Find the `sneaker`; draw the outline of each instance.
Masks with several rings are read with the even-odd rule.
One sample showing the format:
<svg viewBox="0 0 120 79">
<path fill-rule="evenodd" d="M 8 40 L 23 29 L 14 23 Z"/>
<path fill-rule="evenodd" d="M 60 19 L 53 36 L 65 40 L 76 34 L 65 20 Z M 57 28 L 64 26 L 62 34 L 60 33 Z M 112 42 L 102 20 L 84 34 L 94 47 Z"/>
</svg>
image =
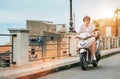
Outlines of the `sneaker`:
<svg viewBox="0 0 120 79">
<path fill-rule="evenodd" d="M 96 61 L 96 57 L 92 57 L 94 58 L 92 59 Z"/>
<path fill-rule="evenodd" d="M 94 56 L 93 55 L 93 60 L 96 61 L 96 57 Z"/>
</svg>

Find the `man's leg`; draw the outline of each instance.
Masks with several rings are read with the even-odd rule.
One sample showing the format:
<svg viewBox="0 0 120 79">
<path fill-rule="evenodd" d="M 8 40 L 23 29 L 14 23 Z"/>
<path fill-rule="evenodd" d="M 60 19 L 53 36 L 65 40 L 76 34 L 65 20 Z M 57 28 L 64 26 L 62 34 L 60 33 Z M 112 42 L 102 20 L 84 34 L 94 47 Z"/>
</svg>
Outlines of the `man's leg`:
<svg viewBox="0 0 120 79">
<path fill-rule="evenodd" d="M 96 60 L 96 41 L 94 40 L 92 40 L 92 50 L 93 60 Z"/>
</svg>

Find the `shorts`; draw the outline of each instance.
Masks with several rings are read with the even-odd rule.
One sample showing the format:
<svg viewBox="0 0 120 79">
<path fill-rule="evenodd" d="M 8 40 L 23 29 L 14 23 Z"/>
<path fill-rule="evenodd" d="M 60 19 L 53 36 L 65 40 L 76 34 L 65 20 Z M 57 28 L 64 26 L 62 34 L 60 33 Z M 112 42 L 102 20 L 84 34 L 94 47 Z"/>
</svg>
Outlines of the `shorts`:
<svg viewBox="0 0 120 79">
<path fill-rule="evenodd" d="M 93 38 L 89 38 L 85 41 L 88 41 L 90 43 L 86 46 L 88 47 L 85 46 L 85 48 L 87 48 L 91 46 L 89 45 L 93 45 L 92 44 L 93 39 L 95 42 L 95 37 L 91 37 Z M 77 47 L 80 48 L 82 48 L 80 45 L 79 41 L 80 42 L 79 40 Z"/>
</svg>

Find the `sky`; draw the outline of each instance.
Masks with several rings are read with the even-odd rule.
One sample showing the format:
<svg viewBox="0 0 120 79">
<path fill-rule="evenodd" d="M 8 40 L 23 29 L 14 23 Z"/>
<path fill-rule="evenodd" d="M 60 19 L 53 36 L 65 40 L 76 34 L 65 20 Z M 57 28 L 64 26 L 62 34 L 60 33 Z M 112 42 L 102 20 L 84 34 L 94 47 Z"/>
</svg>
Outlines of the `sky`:
<svg viewBox="0 0 120 79">
<path fill-rule="evenodd" d="M 63 23 L 67 25 L 68 28 L 69 26 L 69 0 L 0 0 L 0 34 L 7 34 L 9 33 L 8 28 L 26 28 L 26 20 L 39 20 L 52 21 L 56 24 L 63 24 Z M 105 18 L 112 17 L 113 15 L 113 13 L 116 7 L 120 7 L 120 0 L 73 0 L 73 16 L 75 13 L 75 29 L 77 30 L 83 22 L 82 23 L 82 18 L 86 15 L 87 15 L 91 16 L 92 20 L 100 18 Z M 4 42 L 6 40 L 2 41 L 0 41 L 0 42 Z M 0 39 L 1 40 L 1 37 Z"/>
</svg>

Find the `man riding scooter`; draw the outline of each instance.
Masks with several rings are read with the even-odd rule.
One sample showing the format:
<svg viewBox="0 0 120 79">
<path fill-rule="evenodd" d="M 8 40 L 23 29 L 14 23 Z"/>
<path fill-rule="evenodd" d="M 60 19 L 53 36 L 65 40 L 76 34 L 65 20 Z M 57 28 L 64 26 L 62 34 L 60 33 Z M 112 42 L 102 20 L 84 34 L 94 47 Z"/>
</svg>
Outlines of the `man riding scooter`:
<svg viewBox="0 0 120 79">
<path fill-rule="evenodd" d="M 91 34 L 88 36 L 92 36 L 93 37 L 89 38 L 90 43 L 91 41 L 92 51 L 91 53 L 93 61 L 96 61 L 96 39 L 99 35 L 98 32 L 97 32 L 94 24 L 90 23 L 91 19 L 89 16 L 85 16 L 83 19 L 84 24 L 80 27 L 79 31 L 76 36 L 77 37 L 79 37 L 80 34 L 85 32 Z M 78 49 L 79 49 L 79 48 L 78 47 Z"/>
</svg>

